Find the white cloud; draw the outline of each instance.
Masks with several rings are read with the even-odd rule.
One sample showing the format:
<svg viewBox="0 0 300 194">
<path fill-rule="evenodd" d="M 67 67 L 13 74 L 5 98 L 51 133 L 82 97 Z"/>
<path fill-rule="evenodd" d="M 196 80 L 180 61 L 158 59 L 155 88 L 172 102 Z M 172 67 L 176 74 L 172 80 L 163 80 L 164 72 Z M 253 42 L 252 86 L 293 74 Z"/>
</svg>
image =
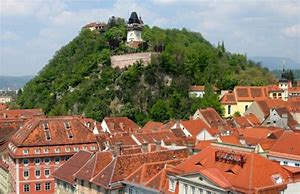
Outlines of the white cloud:
<svg viewBox="0 0 300 194">
<path fill-rule="evenodd" d="M 3 32 L 0 32 L 0 40 L 5 41 L 14 41 L 19 39 L 20 37 L 19 35 L 13 32 L 7 31 Z"/>
<path fill-rule="evenodd" d="M 296 38 L 300 38 L 300 24 L 296 24 L 296 25 L 291 26 L 284 29 L 283 31 L 284 35 L 288 36 L 289 37 Z"/>
</svg>

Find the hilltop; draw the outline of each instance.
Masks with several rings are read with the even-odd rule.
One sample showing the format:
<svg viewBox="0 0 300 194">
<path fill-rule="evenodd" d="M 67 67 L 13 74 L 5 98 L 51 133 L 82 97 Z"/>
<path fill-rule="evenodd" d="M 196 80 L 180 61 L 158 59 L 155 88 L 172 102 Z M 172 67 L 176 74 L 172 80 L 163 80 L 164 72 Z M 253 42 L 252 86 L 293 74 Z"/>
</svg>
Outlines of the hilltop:
<svg viewBox="0 0 300 194">
<path fill-rule="evenodd" d="M 81 114 L 99 120 L 108 115 L 121 116 L 126 116 L 142 124 L 150 119 L 164 121 L 173 118 L 188 118 L 198 107 L 212 106 L 222 112 L 216 96 L 207 92 L 207 98 L 202 100 L 188 97 L 189 86 L 194 84 L 203 85 L 214 85 L 221 89 L 231 89 L 236 85 L 264 85 L 274 82 L 274 77 L 268 70 L 258 66 L 255 62 L 247 60 L 246 56 L 239 54 L 233 54 L 226 51 L 224 43 L 215 47 L 202 37 L 200 33 L 190 31 L 186 29 L 162 29 L 156 26 L 152 27 L 145 25 L 142 35 L 144 42 L 139 48 L 131 48 L 126 45 L 126 24 L 124 19 L 117 18 L 110 19 L 104 32 L 94 31 L 84 29 L 69 43 L 58 50 L 50 61 L 39 73 L 35 78 L 28 82 L 23 91 L 19 96 L 17 101 L 21 108 L 41 108 L 50 115 Z M 112 68 L 110 59 L 112 55 L 138 52 L 153 51 L 161 53 L 148 64 L 139 63 L 123 69 Z"/>
</svg>

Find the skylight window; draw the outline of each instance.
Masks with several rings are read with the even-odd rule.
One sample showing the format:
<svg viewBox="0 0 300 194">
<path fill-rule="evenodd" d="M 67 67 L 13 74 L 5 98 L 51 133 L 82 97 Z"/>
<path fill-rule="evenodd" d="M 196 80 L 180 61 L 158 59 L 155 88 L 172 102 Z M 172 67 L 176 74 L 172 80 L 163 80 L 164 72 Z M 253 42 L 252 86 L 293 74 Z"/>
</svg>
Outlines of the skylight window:
<svg viewBox="0 0 300 194">
<path fill-rule="evenodd" d="M 275 183 L 278 184 L 284 183 L 283 182 L 283 181 L 282 177 L 278 174 L 276 175 L 274 175 L 272 176 Z"/>
<path fill-rule="evenodd" d="M 64 122 L 64 126 L 65 126 L 66 133 L 69 139 L 73 139 L 73 134 L 71 130 L 71 126 L 70 126 L 69 122 Z"/>
<path fill-rule="evenodd" d="M 49 128 L 48 122 L 44 122 L 43 124 L 44 130 L 46 141 L 50 141 L 51 139 L 51 134 Z"/>
</svg>

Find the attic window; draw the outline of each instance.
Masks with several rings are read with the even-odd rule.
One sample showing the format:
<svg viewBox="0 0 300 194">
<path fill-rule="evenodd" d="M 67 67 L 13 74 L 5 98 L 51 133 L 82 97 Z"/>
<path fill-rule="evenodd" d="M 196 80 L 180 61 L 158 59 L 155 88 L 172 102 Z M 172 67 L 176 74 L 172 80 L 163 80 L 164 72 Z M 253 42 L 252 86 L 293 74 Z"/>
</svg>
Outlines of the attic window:
<svg viewBox="0 0 300 194">
<path fill-rule="evenodd" d="M 51 134 L 49 128 L 48 122 L 44 122 L 43 124 L 44 130 L 46 141 L 50 141 L 51 139 Z"/>
<path fill-rule="evenodd" d="M 201 162 L 197 162 L 195 165 L 199 166 L 203 166 Z"/>
<path fill-rule="evenodd" d="M 280 184 L 284 182 L 283 181 L 282 177 L 278 174 L 274 175 L 272 177 L 274 181 L 276 184 Z"/>
<path fill-rule="evenodd" d="M 64 122 L 64 126 L 65 126 L 66 133 L 69 139 L 73 139 L 73 134 L 71 130 L 71 128 L 69 122 Z"/>
<path fill-rule="evenodd" d="M 43 125 L 45 131 L 48 130 L 49 132 L 49 127 L 48 122 L 44 122 Z"/>
</svg>

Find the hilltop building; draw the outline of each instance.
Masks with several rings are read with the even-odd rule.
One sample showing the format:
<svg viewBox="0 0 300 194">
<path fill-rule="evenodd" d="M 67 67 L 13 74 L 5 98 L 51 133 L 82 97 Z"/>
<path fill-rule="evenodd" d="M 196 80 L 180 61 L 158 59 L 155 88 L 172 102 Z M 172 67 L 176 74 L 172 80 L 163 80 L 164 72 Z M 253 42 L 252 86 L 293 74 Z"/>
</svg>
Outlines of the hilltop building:
<svg viewBox="0 0 300 194">
<path fill-rule="evenodd" d="M 142 33 L 144 25 L 142 20 L 141 17 L 139 19 L 136 12 L 132 12 L 127 24 L 127 43 L 131 44 L 138 44 L 142 42 Z"/>
<path fill-rule="evenodd" d="M 91 23 L 90 23 L 86 25 L 82 28 L 87 29 L 88 29 L 92 31 L 96 30 L 100 32 L 104 32 L 106 27 L 106 24 L 103 22 L 93 22 Z"/>
</svg>

